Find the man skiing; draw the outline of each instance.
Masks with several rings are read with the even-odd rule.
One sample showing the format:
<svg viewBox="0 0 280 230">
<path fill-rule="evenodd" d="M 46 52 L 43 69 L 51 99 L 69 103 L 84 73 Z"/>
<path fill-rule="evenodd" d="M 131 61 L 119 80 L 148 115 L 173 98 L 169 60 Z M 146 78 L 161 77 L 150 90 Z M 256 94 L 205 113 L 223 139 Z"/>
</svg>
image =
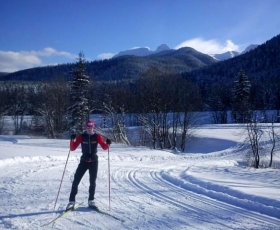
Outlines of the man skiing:
<svg viewBox="0 0 280 230">
<path fill-rule="evenodd" d="M 87 170 L 89 170 L 89 176 L 90 184 L 89 189 L 88 206 L 91 208 L 96 208 L 94 201 L 97 174 L 98 170 L 98 162 L 97 147 L 99 143 L 103 150 L 107 150 L 111 143 L 111 139 L 106 139 L 106 143 L 100 134 L 94 132 L 94 122 L 90 120 L 85 123 L 86 132 L 77 136 L 74 134 L 71 135 L 70 139 L 70 150 L 72 151 L 76 150 L 81 143 L 82 155 L 80 159 L 80 162 L 76 170 L 69 199 L 69 202 L 65 210 L 69 210 L 74 208 L 76 195 L 78 192 L 78 186 L 82 178 Z"/>
</svg>

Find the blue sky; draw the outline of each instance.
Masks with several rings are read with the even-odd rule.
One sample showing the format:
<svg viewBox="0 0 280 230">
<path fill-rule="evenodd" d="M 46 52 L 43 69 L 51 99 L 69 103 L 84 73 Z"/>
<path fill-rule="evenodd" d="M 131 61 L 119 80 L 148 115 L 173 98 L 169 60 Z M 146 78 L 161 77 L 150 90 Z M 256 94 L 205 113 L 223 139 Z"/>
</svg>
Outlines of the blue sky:
<svg viewBox="0 0 280 230">
<path fill-rule="evenodd" d="M 251 44 L 261 44 L 279 34 L 280 22 L 280 0 L 274 0 L 98 0 L 0 0 L 1 9 L 0 20 L 0 72 L 10 72 L 35 67 L 63 63 L 74 63 L 78 54 L 81 50 L 88 61 L 109 58 L 121 51 L 131 49 L 135 47 L 148 47 L 152 50 L 156 50 L 159 45 L 166 44 L 174 50 L 184 46 L 189 46 L 203 53 L 214 54 L 222 53 L 230 50 L 241 51 Z"/>
</svg>

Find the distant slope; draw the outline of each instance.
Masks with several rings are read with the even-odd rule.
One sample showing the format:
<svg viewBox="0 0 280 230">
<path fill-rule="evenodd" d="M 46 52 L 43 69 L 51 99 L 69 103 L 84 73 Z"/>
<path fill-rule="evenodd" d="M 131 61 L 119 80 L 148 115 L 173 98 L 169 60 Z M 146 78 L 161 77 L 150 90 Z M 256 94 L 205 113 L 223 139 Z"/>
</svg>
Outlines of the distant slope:
<svg viewBox="0 0 280 230">
<path fill-rule="evenodd" d="M 185 48 L 187 47 L 176 50 L 165 50 L 145 57 L 133 56 L 122 56 L 107 60 L 88 62 L 86 65 L 86 74 L 93 80 L 99 80 L 104 81 L 137 78 L 144 74 L 150 67 L 155 67 L 163 71 L 170 71 L 176 73 L 188 72 L 218 62 L 208 55 L 199 52 L 191 48 Z M 0 80 L 14 80 L 37 81 L 47 80 L 57 76 L 63 76 L 69 78 L 71 77 L 70 72 L 74 67 L 74 64 L 67 64 L 55 66 L 41 67 L 24 70 L 9 74 L 0 78 Z"/>
</svg>

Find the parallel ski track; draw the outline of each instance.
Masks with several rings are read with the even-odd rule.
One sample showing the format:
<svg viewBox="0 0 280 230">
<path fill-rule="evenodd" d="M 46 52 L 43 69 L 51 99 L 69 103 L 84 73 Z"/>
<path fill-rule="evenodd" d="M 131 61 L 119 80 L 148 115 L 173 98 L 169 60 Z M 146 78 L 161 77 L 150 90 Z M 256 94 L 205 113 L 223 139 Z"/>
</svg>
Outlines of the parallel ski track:
<svg viewBox="0 0 280 230">
<path fill-rule="evenodd" d="M 232 212 L 232 207 L 234 207 L 234 209 L 233 213 L 236 213 L 235 210 L 237 211 L 239 215 L 242 215 L 247 218 L 251 218 L 256 220 L 258 221 L 265 222 L 268 224 L 274 224 L 279 226 L 280 220 L 278 220 L 273 217 L 263 215 L 256 212 L 250 211 L 243 208 L 231 205 L 221 201 L 210 199 L 207 197 L 203 195 L 199 195 L 195 193 L 187 191 L 186 189 L 177 186 L 162 178 L 162 171 L 161 173 L 156 171 L 151 171 L 150 174 L 153 179 L 157 182 L 162 184 L 163 185 L 168 186 L 168 188 L 173 190 L 176 193 L 182 195 L 186 195 L 186 191 L 188 196 L 198 200 L 204 203 L 209 204 L 213 206 L 215 206 L 219 208 L 223 208 L 224 210 Z"/>
<path fill-rule="evenodd" d="M 135 192 L 135 186 L 133 186 L 129 177 L 130 170 L 126 171 L 123 169 L 117 169 L 112 172 L 111 178 L 115 185 L 114 187 L 118 186 L 118 191 L 119 189 L 122 194 L 123 190 L 127 196 L 120 196 L 117 191 L 113 188 L 113 192 L 114 200 L 121 203 L 120 207 L 126 207 L 125 211 L 121 209 L 117 211 L 126 216 L 126 219 L 131 221 L 133 223 L 138 220 L 130 218 L 129 212 L 133 211 L 138 213 L 138 218 L 142 225 L 145 225 L 145 222 L 149 222 L 158 221 L 159 217 L 153 209 L 152 204 L 151 205 L 151 209 L 147 209 L 141 208 L 141 203 L 139 203 L 132 198 L 135 196 L 137 196 Z M 161 218 L 161 226 L 158 226 L 158 228 L 162 227 L 164 229 L 172 229 L 168 220 L 168 219 Z M 142 201 L 148 203 L 152 200 L 144 194 Z M 148 224 L 145 226 L 140 226 L 144 229 L 145 228 L 149 229 L 152 227 Z M 143 190 L 141 189 L 137 191 L 143 192 Z M 129 197 L 128 194 L 132 194 Z"/>
<path fill-rule="evenodd" d="M 144 177 L 147 179 L 152 180 L 150 181 L 145 180 L 145 182 L 141 181 L 137 178 L 136 174 L 141 173 L 139 169 L 132 169 L 128 174 L 128 179 L 133 186 L 148 195 L 152 197 L 151 199 L 155 200 L 160 203 L 164 203 L 165 206 L 167 206 L 174 211 L 180 211 L 182 214 L 181 218 L 182 222 L 182 225 L 188 226 L 190 225 L 186 217 L 191 215 L 194 220 L 198 221 L 201 216 L 212 214 L 212 213 L 205 211 L 203 207 L 201 208 L 198 207 L 199 204 L 193 205 L 188 204 L 187 201 L 181 201 L 179 200 L 189 196 L 185 194 L 178 196 L 178 192 L 173 192 L 169 196 L 164 194 L 170 193 L 169 188 L 165 185 L 161 183 L 156 183 L 152 177 L 148 174 Z M 217 224 L 217 220 L 215 217 L 215 222 L 211 223 L 214 225 Z M 149 187 L 147 184 L 153 185 L 153 187 Z M 197 228 L 194 224 L 191 228 Z"/>
<path fill-rule="evenodd" d="M 255 222 L 263 226 L 263 221 L 271 226 L 266 229 L 279 229 L 279 220 L 250 211 L 222 202 L 214 200 L 210 198 L 188 191 L 173 184 L 165 180 L 161 177 L 159 172 L 151 171 L 145 178 L 151 181 L 142 181 L 138 179 L 137 174 L 141 173 L 139 169 L 131 169 L 128 173 L 128 179 L 132 185 L 140 190 L 144 191 L 148 195 L 162 202 L 165 202 L 183 210 L 184 211 L 188 212 L 192 210 L 201 214 L 198 215 L 211 215 L 215 216 L 216 222 L 223 215 L 228 212 L 228 216 L 234 215 L 238 215 L 245 219 L 254 219 Z M 216 214 L 210 211 L 205 211 L 205 204 L 209 206 L 214 207 L 219 210 L 222 210 L 223 213 Z M 190 199 L 196 201 L 195 205 L 192 205 L 193 202 L 181 201 L 173 197 L 181 198 L 179 199 L 185 198 Z M 162 192 L 167 190 L 168 188 L 168 192 Z M 143 176 L 140 178 L 144 178 Z M 166 195 L 171 194 L 173 195 Z"/>
<path fill-rule="evenodd" d="M 111 177 L 113 186 L 112 191 L 112 195 L 114 196 L 113 201 L 117 205 L 121 207 L 127 207 L 127 210 L 134 210 L 138 212 L 139 213 L 145 213 L 142 209 L 138 208 L 138 206 L 127 196 L 123 196 L 119 195 L 119 194 L 114 187 L 118 187 L 118 190 L 125 191 L 126 194 L 127 192 L 131 186 L 130 184 L 126 184 L 126 186 L 124 186 L 123 182 L 127 181 L 125 180 L 121 181 L 119 180 L 123 177 L 120 177 L 120 174 L 122 174 L 122 170 L 120 169 L 113 172 L 112 173 Z M 118 212 L 124 214 L 128 211 L 121 209 L 120 210 L 119 208 Z M 128 216 L 127 215 L 127 220 L 133 221 L 133 219 Z M 117 204 L 120 203 L 120 205 Z"/>
</svg>

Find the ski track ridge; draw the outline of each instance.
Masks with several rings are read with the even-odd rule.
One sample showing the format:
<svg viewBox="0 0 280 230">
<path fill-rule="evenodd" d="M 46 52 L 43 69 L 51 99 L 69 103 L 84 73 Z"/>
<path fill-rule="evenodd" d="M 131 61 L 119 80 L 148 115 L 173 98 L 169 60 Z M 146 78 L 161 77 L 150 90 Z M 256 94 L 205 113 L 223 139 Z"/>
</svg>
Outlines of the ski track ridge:
<svg viewBox="0 0 280 230">
<path fill-rule="evenodd" d="M 227 193 L 223 193 L 220 191 L 209 190 L 209 188 L 205 188 L 199 183 L 193 183 L 186 179 L 182 180 L 178 178 L 174 178 L 166 172 L 162 171 L 159 173 L 154 173 L 153 178 L 166 184 L 166 186 L 174 186 L 183 190 L 188 191 L 193 191 L 191 193 L 195 194 L 200 197 L 199 200 L 203 196 L 205 196 L 223 203 L 228 205 L 232 205 L 238 208 L 247 210 L 255 213 L 257 219 L 263 219 L 263 221 L 267 221 L 267 219 L 261 215 L 265 214 L 269 218 L 273 218 L 280 219 L 280 212 L 279 208 L 272 207 L 262 204 L 257 203 L 257 205 L 253 199 L 250 195 L 247 195 L 245 201 L 236 197 L 232 196 L 232 194 Z M 250 201 L 251 205 L 245 205 Z M 174 183 L 175 180 L 178 183 Z M 179 186 L 175 184 L 181 185 Z"/>
<path fill-rule="evenodd" d="M 183 197 L 188 197 L 204 203 L 211 206 L 235 214 L 241 215 L 246 218 L 250 218 L 256 221 L 265 222 L 269 224 L 279 226 L 279 220 L 272 218 L 268 216 L 264 216 L 254 211 L 248 212 L 248 210 L 245 211 L 243 208 L 237 207 L 220 201 L 214 200 L 210 198 L 200 194 L 191 192 L 183 188 L 177 186 L 163 179 L 160 173 L 154 171 L 150 171 L 150 178 L 154 181 L 150 184 L 155 184 L 164 188 L 172 189 L 175 194 L 178 194 Z M 182 209 L 188 211 L 191 209 L 203 213 L 207 212 L 202 208 L 188 204 L 187 204 L 167 195 L 163 194 L 162 189 L 155 189 L 142 182 L 137 178 L 136 174 L 139 173 L 139 169 L 134 169 L 129 172 L 129 179 L 133 185 L 137 187 L 141 190 L 143 190 L 149 195 L 157 198 L 162 201 L 164 201 Z M 213 213 L 208 212 L 212 215 Z"/>
</svg>

